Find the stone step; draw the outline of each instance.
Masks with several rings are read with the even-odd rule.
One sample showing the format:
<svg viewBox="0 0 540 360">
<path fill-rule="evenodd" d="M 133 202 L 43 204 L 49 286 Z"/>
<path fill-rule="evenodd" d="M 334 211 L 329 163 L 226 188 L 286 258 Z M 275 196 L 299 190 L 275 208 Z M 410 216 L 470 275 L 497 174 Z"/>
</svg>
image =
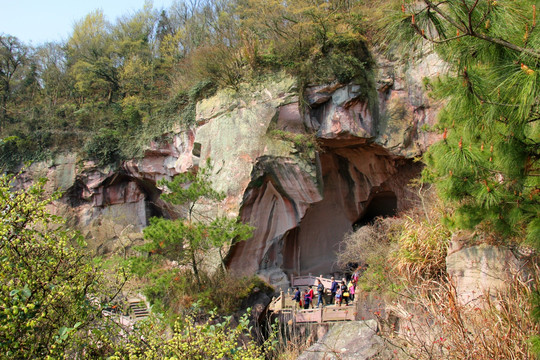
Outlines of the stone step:
<svg viewBox="0 0 540 360">
<path fill-rule="evenodd" d="M 149 311 L 146 305 L 142 300 L 134 298 L 130 299 L 128 299 L 128 305 L 135 318 L 143 318 L 149 316 Z"/>
</svg>

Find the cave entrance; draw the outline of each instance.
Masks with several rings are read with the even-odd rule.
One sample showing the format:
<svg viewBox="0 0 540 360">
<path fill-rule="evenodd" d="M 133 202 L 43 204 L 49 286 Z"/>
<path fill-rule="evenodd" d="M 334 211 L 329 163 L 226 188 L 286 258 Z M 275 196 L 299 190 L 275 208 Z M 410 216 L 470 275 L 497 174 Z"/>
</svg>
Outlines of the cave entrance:
<svg viewBox="0 0 540 360">
<path fill-rule="evenodd" d="M 353 223 L 353 230 L 355 231 L 359 228 L 366 225 L 371 224 L 378 217 L 388 217 L 397 215 L 398 201 L 396 195 L 391 191 L 379 191 L 374 194 L 371 198 L 366 208 L 360 219 Z"/>
</svg>

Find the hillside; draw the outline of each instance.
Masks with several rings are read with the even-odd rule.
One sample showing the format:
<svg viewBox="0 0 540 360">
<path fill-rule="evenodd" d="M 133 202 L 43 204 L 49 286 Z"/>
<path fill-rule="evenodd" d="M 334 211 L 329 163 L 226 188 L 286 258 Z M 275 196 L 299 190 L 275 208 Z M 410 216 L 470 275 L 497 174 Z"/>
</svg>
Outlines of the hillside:
<svg viewBox="0 0 540 360">
<path fill-rule="evenodd" d="M 207 334 L 239 325 L 233 337 L 219 344 L 234 358 L 237 344 L 255 358 L 296 358 L 321 329 L 293 338 L 285 321 L 278 330 L 265 329 L 264 315 L 272 296 L 293 286 L 293 277 L 312 275 L 349 277 L 356 271 L 362 275 L 357 285 L 356 320 L 377 319 L 377 342 L 382 358 L 533 358 L 538 337 L 537 260 L 540 211 L 538 169 L 539 78 L 540 44 L 534 2 L 465 1 L 458 3 L 409 2 L 224 0 L 177 3 L 159 13 L 149 6 L 111 22 L 98 10 L 76 23 L 68 41 L 32 47 L 7 34 L 0 35 L 0 168 L 16 177 L 3 177 L 3 250 L 8 261 L 2 275 L 6 338 L 0 337 L 4 356 L 20 341 L 33 354 L 78 354 L 84 341 L 92 348 L 92 357 L 135 358 L 146 348 L 148 359 L 170 356 L 189 343 L 211 358 L 219 358 L 221 349 L 205 348 Z M 58 294 L 33 300 L 39 280 L 16 275 L 7 269 L 25 269 L 21 274 L 40 274 L 47 266 L 33 260 L 42 245 L 45 262 L 62 264 L 62 244 L 75 251 L 70 268 L 88 267 L 96 270 L 94 280 L 83 277 L 70 289 L 69 321 L 57 316 L 52 323 L 34 322 L 26 302 L 41 306 Z M 145 297 L 158 317 L 149 328 L 114 330 L 99 319 L 136 296 Z M 31 345 L 46 340 L 28 335 L 40 326 L 51 335 L 42 348 Z M 61 229 L 77 228 L 83 237 L 75 244 Z M 50 229 L 48 217 L 48 211 L 68 221 Z M 137 331 L 151 332 L 150 342 L 143 344 Z M 13 319 L 25 324 L 29 332 L 18 333 Z M 21 207 L 14 206 L 10 192 L 20 195 Z M 260 348 L 248 332 L 266 339 Z M 195 345 L 184 329 L 197 330 Z M 35 217 L 21 223 L 27 207 Z M 38 244 L 27 248 L 22 257 L 18 244 Z M 86 339 L 79 337 L 85 327 L 93 335 Z M 485 322 L 493 323 L 492 331 L 481 331 Z M 333 338 L 331 326 L 323 341 Z M 250 318 L 240 315 L 249 306 Z M 61 276 L 55 270 L 45 276 Z"/>
</svg>

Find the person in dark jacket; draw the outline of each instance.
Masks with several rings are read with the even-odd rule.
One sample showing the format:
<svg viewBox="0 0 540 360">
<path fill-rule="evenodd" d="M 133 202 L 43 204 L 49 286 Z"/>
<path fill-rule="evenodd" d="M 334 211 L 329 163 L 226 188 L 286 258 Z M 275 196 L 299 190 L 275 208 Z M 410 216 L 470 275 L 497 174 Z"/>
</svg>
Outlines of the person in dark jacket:
<svg viewBox="0 0 540 360">
<path fill-rule="evenodd" d="M 340 283 L 340 287 L 342 291 L 342 302 L 344 299 L 345 303 L 345 306 L 348 306 L 349 298 L 350 294 L 349 294 L 347 286 L 344 278 Z"/>
<path fill-rule="evenodd" d="M 293 300 L 296 302 L 296 308 L 300 308 L 301 294 L 301 293 L 298 286 L 297 288 L 296 286 L 294 296 L 292 299 Z"/>
<path fill-rule="evenodd" d="M 330 289 L 332 297 L 332 303 L 335 303 L 335 298 L 336 292 L 338 288 L 338 284 L 335 280 L 334 277 L 331 277 L 332 282 L 331 285 Z"/>
<path fill-rule="evenodd" d="M 304 309 L 308 309 L 311 301 L 311 298 L 307 289 L 305 292 L 304 290 Z"/>
<path fill-rule="evenodd" d="M 323 306 L 323 302 L 324 286 L 321 281 L 322 280 L 318 279 L 317 289 L 317 293 L 318 297 L 317 307 L 322 306 Z"/>
</svg>

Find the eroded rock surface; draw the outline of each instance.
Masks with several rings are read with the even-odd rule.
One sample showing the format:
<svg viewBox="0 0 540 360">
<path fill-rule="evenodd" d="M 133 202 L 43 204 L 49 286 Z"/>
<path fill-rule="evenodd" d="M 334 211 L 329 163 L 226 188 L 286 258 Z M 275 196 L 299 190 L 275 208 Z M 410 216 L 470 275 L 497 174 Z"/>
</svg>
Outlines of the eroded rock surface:
<svg viewBox="0 0 540 360">
<path fill-rule="evenodd" d="M 344 234 L 378 216 L 389 216 L 407 207 L 414 196 L 406 185 L 421 169 L 410 159 L 420 154 L 436 137 L 422 130 L 433 124 L 437 107 L 424 95 L 421 83 L 423 76 L 433 75 L 441 64 L 430 58 L 405 69 L 382 59 L 376 81 L 372 85 L 342 84 L 338 83 L 308 87 L 305 92 L 306 107 L 300 106 L 295 79 L 279 73 L 270 79 L 235 92 L 224 90 L 197 104 L 196 117 L 198 125 L 186 130 L 174 130 L 160 141 L 150 144 L 143 157 L 125 162 L 118 169 L 98 169 L 94 164 L 78 162 L 75 154 L 59 157 L 52 163 L 35 165 L 34 170 L 54 180 L 51 186 L 65 190 L 63 209 L 103 253 L 126 247 L 125 243 L 140 241 L 140 231 L 147 225 L 149 216 L 168 216 L 168 206 L 159 199 L 160 189 L 156 184 L 161 178 L 169 179 L 182 172 L 194 171 L 210 157 L 214 167 L 211 179 L 216 189 L 225 193 L 227 198 L 219 204 L 205 204 L 211 213 L 238 216 L 256 228 L 253 238 L 233 247 L 227 261 L 230 268 L 241 273 L 259 273 L 275 283 L 286 285 L 286 280 L 291 274 L 328 273 L 335 270 L 335 253 Z"/>
<path fill-rule="evenodd" d="M 392 348 L 381 337 L 377 335 L 377 324 L 376 320 L 369 320 L 365 321 L 357 321 L 337 323 L 332 325 L 329 330 L 317 343 L 310 347 L 299 356 L 298 360 L 361 360 L 378 359 L 383 360 L 398 359 L 398 352 L 397 348 Z"/>
<path fill-rule="evenodd" d="M 496 246 L 484 245 L 469 247 L 456 251 L 446 257 L 447 272 L 454 284 L 459 301 L 463 304 L 477 305 L 480 301 L 485 300 L 485 296 L 495 296 L 496 291 L 503 291 L 507 288 L 509 284 L 517 278 L 524 278 L 526 274 L 527 270 L 524 262 L 518 259 L 510 249 Z"/>
</svg>

